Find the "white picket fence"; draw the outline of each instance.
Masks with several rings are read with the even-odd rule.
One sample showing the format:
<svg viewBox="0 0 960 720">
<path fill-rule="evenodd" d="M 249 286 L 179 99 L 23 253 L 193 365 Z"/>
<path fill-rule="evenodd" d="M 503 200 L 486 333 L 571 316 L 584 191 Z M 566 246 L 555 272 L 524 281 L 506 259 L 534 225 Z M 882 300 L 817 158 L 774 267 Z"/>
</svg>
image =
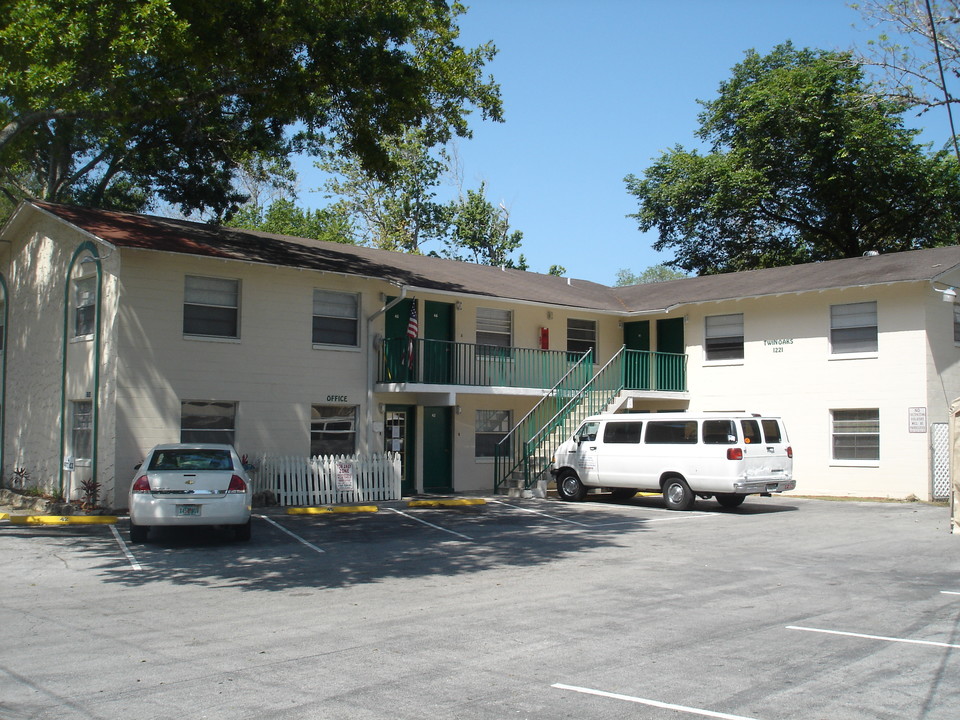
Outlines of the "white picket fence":
<svg viewBox="0 0 960 720">
<path fill-rule="evenodd" d="M 281 506 L 300 506 L 329 505 L 401 499 L 401 467 L 399 453 L 382 453 L 370 455 L 298 457 L 262 455 L 256 460 L 255 491 L 272 491 Z"/>
</svg>

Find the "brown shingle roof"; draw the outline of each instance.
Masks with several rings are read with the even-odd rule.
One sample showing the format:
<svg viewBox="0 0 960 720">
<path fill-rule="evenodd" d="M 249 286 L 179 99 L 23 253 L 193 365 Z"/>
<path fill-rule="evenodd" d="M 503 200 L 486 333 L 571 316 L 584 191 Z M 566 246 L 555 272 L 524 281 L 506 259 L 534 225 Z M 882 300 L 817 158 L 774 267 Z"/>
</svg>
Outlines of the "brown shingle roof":
<svg viewBox="0 0 960 720">
<path fill-rule="evenodd" d="M 33 200 L 32 205 L 115 246 L 203 256 L 377 278 L 417 288 L 611 312 L 654 312 L 685 304 L 901 282 L 933 280 L 960 265 L 960 246 L 946 247 L 686 279 L 616 288 L 586 281 L 418 255 L 222 227 L 188 221 L 128 213 L 88 209 Z"/>
<path fill-rule="evenodd" d="M 613 289 L 613 293 L 632 311 L 638 312 L 660 310 L 682 304 L 709 302 L 748 297 L 755 297 L 901 282 L 934 280 L 960 264 L 960 246 L 947 246 L 938 248 L 845 259 L 766 269 L 700 277 Z"/>
<path fill-rule="evenodd" d="M 554 276 L 372 248 L 227 228 L 189 221 L 128 213 L 98 210 L 34 201 L 35 206 L 115 246 L 204 256 L 370 277 L 419 288 L 597 310 L 622 311 L 623 307 L 606 286 L 583 280 L 570 280 Z"/>
</svg>

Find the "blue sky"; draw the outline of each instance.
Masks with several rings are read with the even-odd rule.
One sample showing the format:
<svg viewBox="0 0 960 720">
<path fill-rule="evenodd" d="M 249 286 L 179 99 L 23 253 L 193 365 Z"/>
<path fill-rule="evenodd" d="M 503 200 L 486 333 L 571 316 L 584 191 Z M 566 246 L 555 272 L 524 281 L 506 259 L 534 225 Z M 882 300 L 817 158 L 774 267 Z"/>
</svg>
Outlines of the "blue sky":
<svg viewBox="0 0 960 720">
<path fill-rule="evenodd" d="M 637 273 L 672 256 L 653 252 L 654 233 L 641 234 L 628 214 L 638 211 L 635 199 L 627 194 L 623 180 L 628 173 L 641 174 L 662 151 L 678 144 L 696 146 L 698 99 L 713 99 L 720 84 L 751 47 L 763 54 L 788 38 L 798 46 L 841 50 L 866 43 L 873 33 L 842 0 L 473 0 L 461 21 L 462 41 L 470 47 L 492 40 L 500 51 L 488 68 L 501 86 L 506 122 L 499 124 L 473 119 L 474 139 L 457 141 L 465 188 L 475 188 L 486 181 L 488 199 L 509 208 L 512 229 L 524 231 L 522 250 L 533 272 L 546 272 L 552 264 L 563 265 L 570 276 L 613 285 L 621 267 Z M 302 164 L 300 205 L 316 208 L 325 204 L 322 194 L 310 191 L 321 183 L 318 175 Z M 928 116 L 923 122 L 939 140 L 949 138 L 946 116 Z"/>
</svg>

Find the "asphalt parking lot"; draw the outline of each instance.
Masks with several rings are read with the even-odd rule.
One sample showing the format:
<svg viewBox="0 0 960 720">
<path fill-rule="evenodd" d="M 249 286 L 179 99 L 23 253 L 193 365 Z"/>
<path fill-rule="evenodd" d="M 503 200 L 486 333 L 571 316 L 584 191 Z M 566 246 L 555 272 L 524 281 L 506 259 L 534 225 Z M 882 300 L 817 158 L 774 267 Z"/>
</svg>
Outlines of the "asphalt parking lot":
<svg viewBox="0 0 960 720">
<path fill-rule="evenodd" d="M 486 505 L 445 508 L 380 507 L 378 512 L 295 516 L 276 513 L 255 516 L 252 541 L 236 544 L 228 533 L 203 529 L 157 532 L 145 546 L 128 544 L 125 520 L 115 525 L 26 526 L 0 522 L 0 564 L 5 570 L 0 612 L 0 718 L 618 718 L 847 719 L 956 719 L 960 710 L 960 538 L 949 534 L 949 509 L 933 505 L 824 501 L 783 497 L 750 499 L 735 511 L 701 500 L 692 512 L 666 512 L 657 498 L 567 504 L 552 500 L 489 500 Z"/>
</svg>

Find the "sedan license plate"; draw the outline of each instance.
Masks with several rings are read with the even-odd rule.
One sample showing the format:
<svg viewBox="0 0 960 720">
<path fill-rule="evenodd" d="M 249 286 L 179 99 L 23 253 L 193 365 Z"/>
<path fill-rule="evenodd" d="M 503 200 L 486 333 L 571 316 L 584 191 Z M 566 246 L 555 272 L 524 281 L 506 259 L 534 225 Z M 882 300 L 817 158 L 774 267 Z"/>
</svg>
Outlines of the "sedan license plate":
<svg viewBox="0 0 960 720">
<path fill-rule="evenodd" d="M 201 505 L 197 504 L 191 504 L 187 505 L 176 505 L 176 512 L 177 516 L 200 516 L 201 512 Z"/>
</svg>

